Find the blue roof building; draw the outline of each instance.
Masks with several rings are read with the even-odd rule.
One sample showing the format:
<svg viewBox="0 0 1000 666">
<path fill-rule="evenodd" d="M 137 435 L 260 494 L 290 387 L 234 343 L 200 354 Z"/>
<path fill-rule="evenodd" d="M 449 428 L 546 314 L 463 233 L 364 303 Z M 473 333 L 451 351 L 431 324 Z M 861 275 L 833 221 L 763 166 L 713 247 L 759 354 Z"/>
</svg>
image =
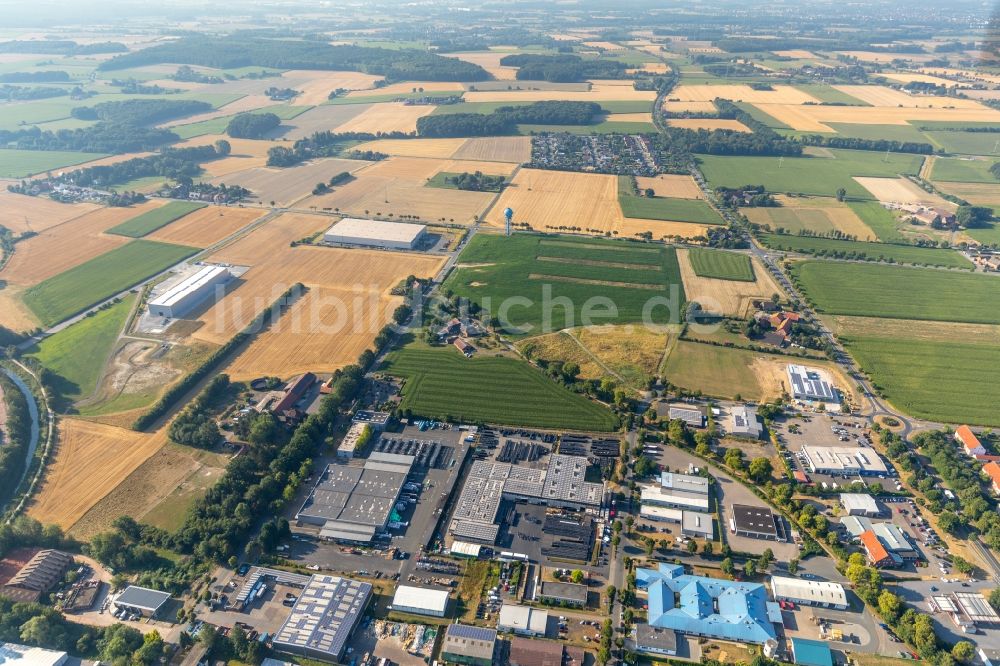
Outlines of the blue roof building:
<svg viewBox="0 0 1000 666">
<path fill-rule="evenodd" d="M 768 600 L 767 591 L 764 585 L 757 583 L 736 582 L 684 574 L 683 566 L 661 563 L 657 569 L 638 569 L 636 573 L 637 588 L 646 590 L 648 595 L 648 623 L 654 627 L 667 628 L 686 634 L 744 643 L 764 644 L 777 639 L 774 623 L 782 623 L 779 605 Z"/>
<path fill-rule="evenodd" d="M 820 641 L 792 637 L 791 641 L 794 663 L 804 666 L 833 666 L 833 659 L 831 650 L 828 644 Z"/>
</svg>

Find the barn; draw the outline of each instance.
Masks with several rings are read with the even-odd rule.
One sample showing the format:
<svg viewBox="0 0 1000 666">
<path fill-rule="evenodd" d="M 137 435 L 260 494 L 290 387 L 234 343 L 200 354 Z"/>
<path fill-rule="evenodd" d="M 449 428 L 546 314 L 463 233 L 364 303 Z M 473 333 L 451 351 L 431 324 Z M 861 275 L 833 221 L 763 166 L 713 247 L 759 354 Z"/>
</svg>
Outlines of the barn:
<svg viewBox="0 0 1000 666">
<path fill-rule="evenodd" d="M 426 235 L 426 225 L 353 218 L 344 218 L 329 229 L 324 235 L 324 242 L 333 245 L 344 245 L 403 250 L 413 250 Z"/>
</svg>

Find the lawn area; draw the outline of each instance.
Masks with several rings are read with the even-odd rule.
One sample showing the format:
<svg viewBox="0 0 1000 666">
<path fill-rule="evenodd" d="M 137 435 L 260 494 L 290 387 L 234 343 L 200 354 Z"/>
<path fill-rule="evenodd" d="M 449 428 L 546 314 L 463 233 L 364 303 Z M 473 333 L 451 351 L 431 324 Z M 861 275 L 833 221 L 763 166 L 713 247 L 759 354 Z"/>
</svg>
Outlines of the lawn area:
<svg viewBox="0 0 1000 666">
<path fill-rule="evenodd" d="M 102 310 L 43 340 L 26 353 L 40 362 L 53 376 L 50 386 L 64 400 L 73 401 L 92 394 L 96 388 L 103 367 L 137 297 L 130 294 L 118 303 Z"/>
<path fill-rule="evenodd" d="M 896 153 L 878 153 L 848 150 L 831 150 L 832 157 L 761 157 L 699 156 L 702 171 L 711 187 L 737 187 L 760 184 L 770 192 L 810 194 L 833 197 L 839 188 L 844 188 L 850 197 L 867 200 L 874 197 L 852 178 L 856 176 L 895 177 L 901 174 L 917 175 L 922 163 L 922 156 Z"/>
<path fill-rule="evenodd" d="M 980 229 L 967 229 L 964 233 L 979 242 L 987 245 L 994 244 L 1000 245 L 1000 224 L 994 222 L 991 227 Z M 994 206 L 994 215 L 998 215 L 998 209 Z"/>
<path fill-rule="evenodd" d="M 755 282 L 755 278 L 752 264 L 749 256 L 737 253 L 703 248 L 691 248 L 688 252 L 688 257 L 695 274 L 701 277 L 735 281 Z"/>
<path fill-rule="evenodd" d="M 52 326 L 121 291 L 125 290 L 198 252 L 197 248 L 151 241 L 137 240 L 117 248 L 35 285 L 25 292 L 23 300 L 45 326 Z"/>
<path fill-rule="evenodd" d="M 855 213 L 875 234 L 881 241 L 886 242 L 901 241 L 906 239 L 898 230 L 898 223 L 892 212 L 886 209 L 877 201 L 848 201 L 847 204 Z"/>
<path fill-rule="evenodd" d="M 135 238 L 140 238 L 196 210 L 205 207 L 203 203 L 180 201 L 172 201 L 161 207 L 141 214 L 109 229 L 109 233 Z"/>
<path fill-rule="evenodd" d="M 790 273 L 818 310 L 825 313 L 890 318 L 994 324 L 1000 322 L 1000 282 L 995 276 L 921 268 L 812 260 L 793 264 Z"/>
<path fill-rule="evenodd" d="M 1000 414 L 995 407 L 1000 401 L 1000 387 L 994 379 L 1000 367 L 1000 344 L 981 344 L 958 339 L 945 342 L 873 335 L 840 336 L 841 340 L 876 386 L 893 405 L 910 415 L 934 421 L 990 426 L 1000 425 Z M 920 328 L 921 322 L 911 322 L 915 331 Z"/>
<path fill-rule="evenodd" d="M 68 151 L 51 151 L 0 149 L 0 178 L 21 178 L 106 157 L 106 154 Z"/>
<path fill-rule="evenodd" d="M 852 259 L 858 258 L 909 264 L 974 269 L 973 264 L 960 253 L 954 250 L 939 248 L 926 248 L 910 245 L 883 243 L 875 243 L 783 234 L 760 234 L 760 241 L 769 248 L 837 258 Z"/>
<path fill-rule="evenodd" d="M 481 357 L 467 358 L 451 346 L 433 348 L 417 343 L 412 343 L 388 355 L 382 371 L 406 379 L 401 406 L 417 415 L 444 420 L 480 422 L 560 429 L 607 431 L 615 429 L 616 419 L 607 408 L 569 390 L 545 376 L 542 372 L 523 361 L 505 357 Z"/>
<path fill-rule="evenodd" d="M 682 317 L 685 297 L 674 248 L 633 242 L 551 235 L 517 234 L 509 238 L 498 235 L 477 234 L 459 257 L 459 263 L 444 285 L 459 296 L 469 299 L 498 317 L 507 333 L 516 335 L 545 333 L 581 325 L 636 322 L 643 321 L 644 307 L 652 305 L 649 316 L 653 323 L 678 323 Z M 604 304 L 597 306 L 593 297 L 601 297 Z M 584 322 L 582 314 L 588 314 L 592 321 Z"/>
<path fill-rule="evenodd" d="M 224 134 L 229 123 L 238 113 L 188 124 L 171 127 L 170 130 L 183 139 L 187 139 L 208 134 Z M 253 112 L 258 114 L 267 113 L 273 113 L 283 120 L 289 120 L 312 108 L 311 106 L 291 106 L 282 104 L 257 109 Z"/>
<path fill-rule="evenodd" d="M 517 124 L 518 132 L 523 135 L 527 135 L 548 132 L 554 133 L 561 132 L 580 135 L 621 133 L 619 134 L 648 133 L 655 132 L 656 128 L 652 123 L 642 122 L 630 122 L 604 121 L 599 123 L 584 125 L 545 125 Z"/>
<path fill-rule="evenodd" d="M 699 199 L 687 199 L 663 197 L 647 197 L 636 194 L 632 188 L 630 176 L 619 176 L 619 185 L 618 198 L 624 215 L 631 218 L 650 219 L 708 224 L 724 224 L 724 220 L 706 201 Z"/>
<path fill-rule="evenodd" d="M 1000 161 L 1000 157 L 991 159 L 943 158 L 938 157 L 934 161 L 930 177 L 931 181 L 947 181 L 971 183 L 997 183 L 998 179 L 994 177 L 990 171 L 990 167 L 995 163 Z"/>
<path fill-rule="evenodd" d="M 767 381 L 759 364 L 763 362 L 778 363 L 784 359 L 780 356 L 759 354 L 749 350 L 705 344 L 681 339 L 676 345 L 667 359 L 662 372 L 672 384 L 690 390 L 698 390 L 709 396 L 732 399 L 738 395 L 745 400 L 769 400 L 780 396 L 780 387 L 774 387 L 772 382 Z M 795 362 L 790 357 L 786 362 Z"/>
</svg>

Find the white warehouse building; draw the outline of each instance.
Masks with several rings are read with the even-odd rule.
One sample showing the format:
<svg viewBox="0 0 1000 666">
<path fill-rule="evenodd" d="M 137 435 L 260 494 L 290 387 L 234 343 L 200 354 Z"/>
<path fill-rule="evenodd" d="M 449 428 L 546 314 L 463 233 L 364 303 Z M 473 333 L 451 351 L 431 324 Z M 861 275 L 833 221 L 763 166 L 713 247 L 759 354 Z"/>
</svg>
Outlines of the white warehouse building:
<svg viewBox="0 0 1000 666">
<path fill-rule="evenodd" d="M 151 315 L 168 318 L 178 318 L 189 312 L 197 305 L 213 293 L 217 285 L 222 285 L 228 282 L 232 276 L 227 267 L 210 265 L 204 267 L 192 275 L 184 279 L 160 295 L 153 298 L 148 302 L 148 308 Z"/>
<path fill-rule="evenodd" d="M 426 225 L 353 218 L 344 218 L 324 233 L 324 243 L 339 245 L 348 245 L 408 250 L 413 250 L 426 235 Z"/>
</svg>

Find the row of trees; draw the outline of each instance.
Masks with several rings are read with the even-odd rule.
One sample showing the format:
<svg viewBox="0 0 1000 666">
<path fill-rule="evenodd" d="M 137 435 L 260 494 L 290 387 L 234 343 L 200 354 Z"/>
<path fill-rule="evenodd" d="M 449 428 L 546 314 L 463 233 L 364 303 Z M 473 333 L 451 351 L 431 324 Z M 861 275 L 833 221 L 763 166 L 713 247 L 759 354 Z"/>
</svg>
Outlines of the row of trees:
<svg viewBox="0 0 1000 666">
<path fill-rule="evenodd" d="M 0 100 L 5 101 L 21 101 L 41 99 L 64 96 L 71 94 L 68 90 L 61 88 L 49 86 L 35 86 L 31 87 L 6 85 L 0 85 Z"/>
<path fill-rule="evenodd" d="M 36 71 L 14 72 L 0 73 L 0 83 L 55 83 L 68 82 L 72 79 L 66 71 L 51 70 L 49 71 Z"/>
<path fill-rule="evenodd" d="M 464 113 L 425 116 L 417 120 L 417 135 L 424 137 L 457 137 L 503 135 L 515 132 L 517 124 L 570 125 L 585 125 L 593 123 L 603 116 L 604 111 L 599 104 L 592 102 L 562 101 L 542 101 L 522 106 L 506 106 L 497 108 L 490 114 Z"/>
<path fill-rule="evenodd" d="M 116 53 L 126 53 L 129 49 L 125 44 L 118 42 L 104 42 L 85 44 L 79 44 L 73 41 L 65 40 L 50 40 L 42 39 L 25 41 L 17 40 L 0 42 L 0 53 L 29 54 L 27 53 L 42 54 L 81 55 Z"/>
<path fill-rule="evenodd" d="M 197 35 L 187 37 L 118 56 L 99 64 L 99 70 L 115 70 L 162 63 L 178 63 L 226 69 L 253 66 L 270 67 L 278 69 L 303 69 L 356 71 L 384 76 L 388 81 L 482 81 L 491 79 L 491 75 L 480 66 L 454 58 L 448 58 L 422 50 L 373 48 L 354 45 L 333 46 L 326 41 L 269 39 L 244 35 L 221 37 Z"/>
<path fill-rule="evenodd" d="M 6 409 L 6 419 L 3 428 L 0 432 L 0 507 L 5 506 L 17 489 L 25 469 L 26 456 L 30 442 L 31 420 L 27 401 L 23 394 L 6 375 L 0 373 L 0 400 L 4 401 Z"/>
<path fill-rule="evenodd" d="M 214 407 L 222 397 L 226 395 L 230 385 L 229 376 L 225 374 L 219 374 L 212 378 L 202 391 L 183 409 L 171 423 L 168 429 L 168 437 L 174 442 L 200 448 L 211 448 L 217 443 L 221 435 L 213 414 Z"/>
<path fill-rule="evenodd" d="M 149 126 L 190 115 L 212 111 L 212 106 L 206 102 L 193 100 L 139 99 L 103 102 L 90 107 L 77 107 L 71 110 L 71 115 L 75 118 L 85 120 L 96 120 L 119 125 L 138 126 Z"/>
<path fill-rule="evenodd" d="M 292 149 L 282 146 L 274 146 L 268 150 L 268 166 L 286 167 L 295 165 L 307 160 L 322 157 L 340 156 L 345 149 L 359 142 L 365 142 L 383 138 L 390 139 L 414 138 L 412 134 L 397 131 L 385 133 L 380 132 L 375 134 L 359 132 L 336 133 L 329 131 L 322 131 L 294 142 Z M 349 158 L 374 160 L 385 159 L 387 155 L 371 151 L 360 153 L 355 151 L 348 154 Z"/>
</svg>

